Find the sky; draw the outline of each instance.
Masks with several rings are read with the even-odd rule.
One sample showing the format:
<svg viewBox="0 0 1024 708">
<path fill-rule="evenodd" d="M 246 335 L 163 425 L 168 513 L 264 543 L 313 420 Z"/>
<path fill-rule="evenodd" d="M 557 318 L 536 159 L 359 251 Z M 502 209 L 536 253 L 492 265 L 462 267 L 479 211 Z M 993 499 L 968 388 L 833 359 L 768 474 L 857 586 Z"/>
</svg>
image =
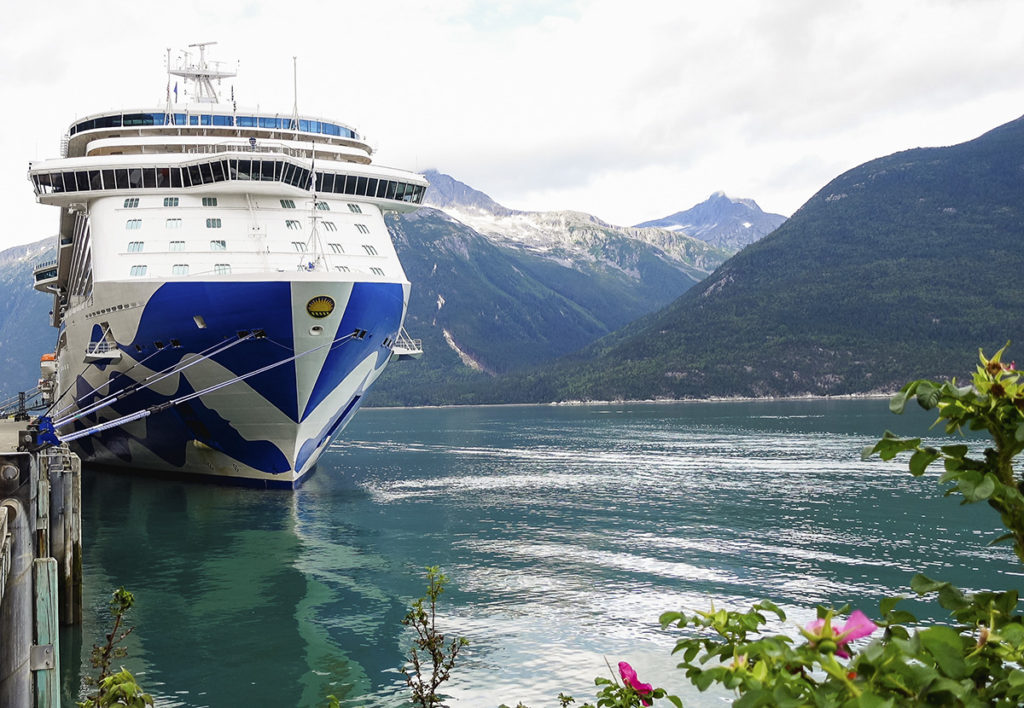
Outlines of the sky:
<svg viewBox="0 0 1024 708">
<path fill-rule="evenodd" d="M 238 104 L 290 114 L 293 103 L 293 57 L 297 57 L 298 111 L 351 124 L 372 141 L 380 164 L 420 171 L 435 167 L 515 210 L 580 210 L 621 226 L 658 218 L 695 206 L 715 191 L 756 200 L 763 210 L 789 216 L 831 179 L 863 162 L 904 149 L 961 143 L 1024 114 L 1024 2 L 1017 0 L 458 0 L 288 0 L 176 0 L 8 2 L 0 35 L 0 155 L 0 209 L 8 227 L 0 230 L 0 249 L 56 234 L 58 209 L 36 204 L 25 174 L 30 161 L 58 156 L 61 136 L 76 118 L 110 109 L 163 107 L 166 93 L 166 50 L 214 40 L 207 58 L 239 63 L 234 85 Z"/>
</svg>

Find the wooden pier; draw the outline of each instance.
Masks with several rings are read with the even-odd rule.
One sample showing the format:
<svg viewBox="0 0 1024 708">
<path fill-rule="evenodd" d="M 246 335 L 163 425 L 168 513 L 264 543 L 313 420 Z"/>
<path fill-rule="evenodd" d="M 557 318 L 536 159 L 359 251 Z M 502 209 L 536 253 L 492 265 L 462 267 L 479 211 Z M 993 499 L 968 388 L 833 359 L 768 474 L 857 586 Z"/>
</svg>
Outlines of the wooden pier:
<svg viewBox="0 0 1024 708">
<path fill-rule="evenodd" d="M 35 708 L 60 708 L 59 625 L 80 624 L 82 620 L 81 474 L 80 458 L 69 451 L 66 444 L 40 447 L 38 430 L 25 421 L 0 420 L 0 706 Z"/>
</svg>

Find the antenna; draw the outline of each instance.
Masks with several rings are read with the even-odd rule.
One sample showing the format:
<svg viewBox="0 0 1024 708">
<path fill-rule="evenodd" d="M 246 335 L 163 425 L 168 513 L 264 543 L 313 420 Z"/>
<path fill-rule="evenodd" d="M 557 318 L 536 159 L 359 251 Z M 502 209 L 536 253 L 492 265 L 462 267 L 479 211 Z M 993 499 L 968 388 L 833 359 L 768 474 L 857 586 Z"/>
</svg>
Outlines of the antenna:
<svg viewBox="0 0 1024 708">
<path fill-rule="evenodd" d="M 293 109 L 293 128 L 297 133 L 299 124 L 299 117 L 297 103 L 297 57 L 293 55 L 293 94 L 294 98 Z"/>
<path fill-rule="evenodd" d="M 311 228 L 310 235 L 306 242 L 305 253 L 312 254 L 312 259 L 307 262 L 304 256 L 298 269 L 308 271 L 316 271 L 321 270 L 321 264 L 324 270 L 330 270 L 325 250 L 319 234 L 318 225 L 320 218 L 318 206 L 317 187 L 315 168 L 315 141 L 313 145 L 310 172 L 310 189 L 312 196 L 312 206 L 310 218 L 311 222 Z"/>
<path fill-rule="evenodd" d="M 171 63 L 171 47 L 166 48 L 167 53 L 166 64 L 167 71 L 166 102 L 164 122 L 165 125 L 170 124 L 171 105 L 170 92 L 170 79 L 171 73 L 170 69 Z"/>
</svg>

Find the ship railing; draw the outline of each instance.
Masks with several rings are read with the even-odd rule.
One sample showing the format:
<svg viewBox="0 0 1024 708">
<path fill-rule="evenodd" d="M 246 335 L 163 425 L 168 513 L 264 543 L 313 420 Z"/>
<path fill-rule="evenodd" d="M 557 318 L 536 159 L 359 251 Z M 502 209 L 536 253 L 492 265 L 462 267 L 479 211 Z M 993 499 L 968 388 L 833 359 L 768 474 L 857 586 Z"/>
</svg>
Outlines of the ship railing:
<svg viewBox="0 0 1024 708">
<path fill-rule="evenodd" d="M 398 360 L 417 359 L 421 357 L 423 353 L 422 344 L 422 339 L 414 339 L 410 337 L 404 327 L 403 327 L 395 339 L 392 351 L 392 360 Z"/>
<path fill-rule="evenodd" d="M 87 346 L 85 354 L 84 363 L 115 363 L 121 360 L 121 352 L 116 343 L 109 342 L 105 338 L 96 342 L 92 342 Z"/>
<path fill-rule="evenodd" d="M 43 269 L 50 268 L 56 266 L 58 262 L 56 258 L 42 262 L 38 263 L 34 266 L 34 271 L 38 271 Z"/>
<path fill-rule="evenodd" d="M 257 144 L 256 146 L 237 144 L 216 144 L 214 145 L 197 145 L 189 146 L 184 152 L 188 154 L 213 154 L 229 152 L 252 153 L 270 153 L 279 155 L 283 154 L 295 157 L 303 157 L 306 151 L 280 146 L 269 146 Z"/>
</svg>

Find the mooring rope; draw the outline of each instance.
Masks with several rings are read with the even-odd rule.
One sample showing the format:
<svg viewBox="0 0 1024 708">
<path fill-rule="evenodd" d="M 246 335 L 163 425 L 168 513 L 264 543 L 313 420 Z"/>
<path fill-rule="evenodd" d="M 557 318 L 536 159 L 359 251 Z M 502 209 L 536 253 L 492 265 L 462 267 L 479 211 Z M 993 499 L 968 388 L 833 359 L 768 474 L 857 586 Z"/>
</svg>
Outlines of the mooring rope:
<svg viewBox="0 0 1024 708">
<path fill-rule="evenodd" d="M 353 332 L 316 347 L 249 372 L 215 384 L 201 390 L 121 417 L 113 420 L 98 424 L 64 436 L 60 436 L 61 442 L 68 442 L 138 420 L 221 389 L 233 384 L 273 369 L 290 362 L 295 361 L 307 355 L 327 347 L 333 347 L 355 337 L 357 333 Z"/>
</svg>

